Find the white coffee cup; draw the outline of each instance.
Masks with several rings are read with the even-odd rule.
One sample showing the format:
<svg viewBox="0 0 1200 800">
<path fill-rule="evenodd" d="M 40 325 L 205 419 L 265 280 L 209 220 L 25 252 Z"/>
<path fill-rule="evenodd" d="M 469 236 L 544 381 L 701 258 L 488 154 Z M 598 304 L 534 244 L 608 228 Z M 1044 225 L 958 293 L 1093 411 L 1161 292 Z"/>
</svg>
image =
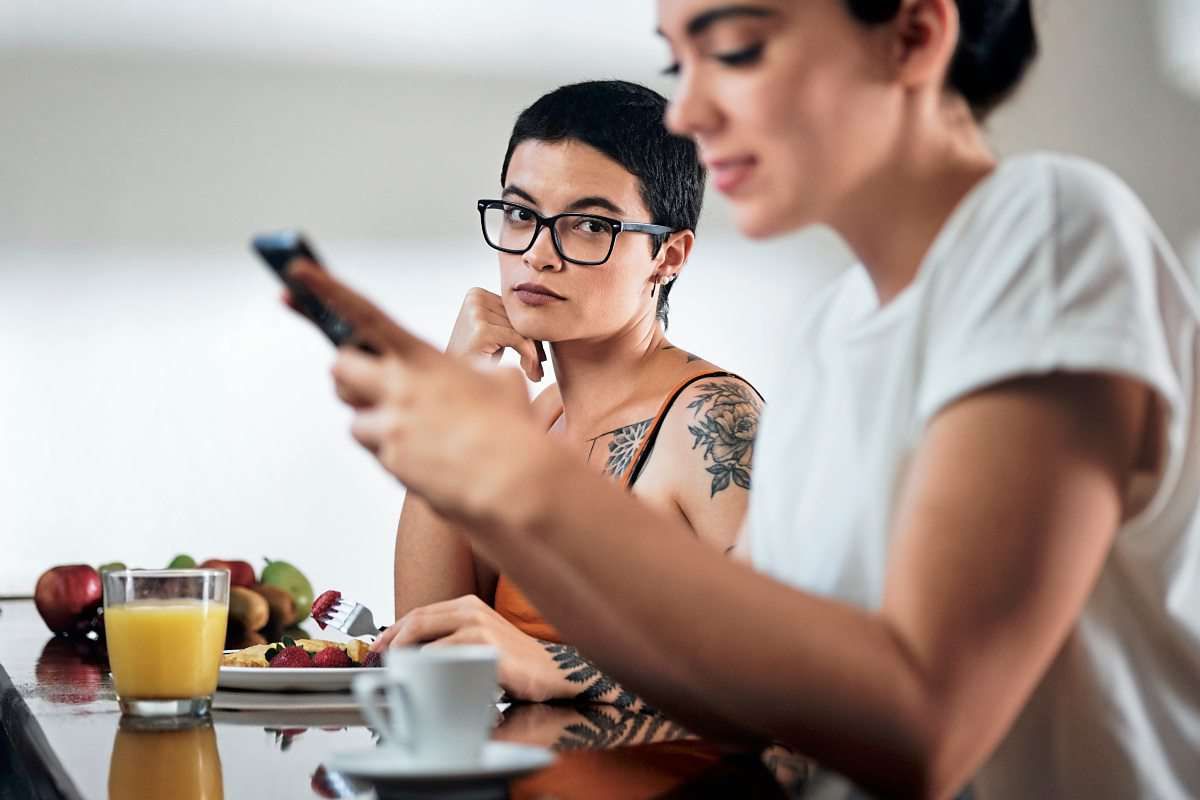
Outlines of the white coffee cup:
<svg viewBox="0 0 1200 800">
<path fill-rule="evenodd" d="M 384 743 L 404 753 L 416 763 L 433 766 L 465 766 L 479 763 L 495 714 L 498 652 L 494 647 L 483 645 L 448 645 L 438 647 L 389 649 L 384 653 L 384 668 L 356 677 L 353 682 L 354 694 L 369 725 L 380 733 Z M 387 707 L 386 718 L 379 706 Z"/>
</svg>

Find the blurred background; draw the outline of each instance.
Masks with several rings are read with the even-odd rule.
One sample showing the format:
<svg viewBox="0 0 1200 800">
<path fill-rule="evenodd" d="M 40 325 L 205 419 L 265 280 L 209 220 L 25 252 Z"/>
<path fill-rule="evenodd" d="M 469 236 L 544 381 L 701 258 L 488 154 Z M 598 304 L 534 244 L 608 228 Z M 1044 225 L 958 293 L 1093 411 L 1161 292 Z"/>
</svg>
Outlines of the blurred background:
<svg viewBox="0 0 1200 800">
<path fill-rule="evenodd" d="M 163 567 L 177 552 L 204 558 L 286 559 L 307 573 L 318 591 L 334 586 L 391 619 L 391 546 L 403 492 L 347 435 L 349 415 L 334 399 L 327 371 L 333 353 L 319 334 L 281 309 L 276 282 L 246 249 L 251 233 L 285 226 L 306 229 L 326 262 L 426 338 L 442 346 L 469 287 L 497 288 L 496 259 L 480 240 L 474 200 L 496 192 L 500 162 L 515 115 L 545 91 L 577 79 L 624 78 L 671 92 L 659 71 L 667 61 L 649 0 L 564 5 L 543 0 L 348 0 L 171 0 L 5 0 L 0 12 L 0 595 L 29 594 L 40 571 L 53 564 L 121 560 L 132 566 Z M 1200 272 L 1200 4 L 1193 0 L 1039 0 L 1044 55 L 1020 97 L 991 122 L 993 141 L 1004 154 L 1042 147 L 1087 155 L 1112 167 L 1140 194 L 1193 271 Z M 764 244 L 739 240 L 721 197 L 709 192 L 694 258 L 672 295 L 671 339 L 751 379 L 772 399 L 775 366 L 790 355 L 774 345 L 793 308 L 851 260 L 834 235 L 820 229 Z"/>
</svg>

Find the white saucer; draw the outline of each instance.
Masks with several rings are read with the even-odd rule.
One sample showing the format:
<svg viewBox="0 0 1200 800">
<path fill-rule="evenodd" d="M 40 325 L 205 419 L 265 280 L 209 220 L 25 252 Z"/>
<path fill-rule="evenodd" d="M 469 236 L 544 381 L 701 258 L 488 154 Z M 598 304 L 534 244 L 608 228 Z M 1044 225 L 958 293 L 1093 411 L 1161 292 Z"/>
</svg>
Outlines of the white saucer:
<svg viewBox="0 0 1200 800">
<path fill-rule="evenodd" d="M 489 742 L 484 745 L 481 761 L 477 764 L 452 767 L 433 766 L 415 762 L 403 753 L 385 745 L 368 750 L 336 754 L 327 764 L 329 769 L 372 784 L 381 797 L 400 795 L 412 796 L 427 791 L 453 791 L 456 795 L 465 792 L 495 790 L 498 783 L 502 787 L 508 780 L 550 766 L 556 756 L 546 748 L 506 742 Z"/>
</svg>

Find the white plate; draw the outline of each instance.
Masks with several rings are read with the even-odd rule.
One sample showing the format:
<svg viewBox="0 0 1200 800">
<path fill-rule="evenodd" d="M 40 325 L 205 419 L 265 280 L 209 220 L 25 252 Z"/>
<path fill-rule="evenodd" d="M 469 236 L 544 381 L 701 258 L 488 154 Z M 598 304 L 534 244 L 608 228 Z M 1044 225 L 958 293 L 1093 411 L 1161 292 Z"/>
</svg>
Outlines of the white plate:
<svg viewBox="0 0 1200 800">
<path fill-rule="evenodd" d="M 219 689 L 214 695 L 212 705 L 213 711 L 236 711 L 245 712 L 268 711 L 306 712 L 357 712 L 358 706 L 352 694 L 345 692 L 267 692 Z"/>
<path fill-rule="evenodd" d="M 546 748 L 507 742 L 486 742 L 480 763 L 455 767 L 438 767 L 415 762 L 403 752 L 386 746 L 382 746 L 367 750 L 336 754 L 328 763 L 328 768 L 344 775 L 371 783 L 381 796 L 424 789 L 464 788 L 468 785 L 496 784 L 549 766 L 555 759 L 555 755 Z"/>
<path fill-rule="evenodd" d="M 223 666 L 219 669 L 218 688 L 225 689 L 271 692 L 350 692 L 352 679 L 358 675 L 374 671 L 378 668 L 349 667 L 345 668 L 316 668 L 227 667 Z"/>
</svg>

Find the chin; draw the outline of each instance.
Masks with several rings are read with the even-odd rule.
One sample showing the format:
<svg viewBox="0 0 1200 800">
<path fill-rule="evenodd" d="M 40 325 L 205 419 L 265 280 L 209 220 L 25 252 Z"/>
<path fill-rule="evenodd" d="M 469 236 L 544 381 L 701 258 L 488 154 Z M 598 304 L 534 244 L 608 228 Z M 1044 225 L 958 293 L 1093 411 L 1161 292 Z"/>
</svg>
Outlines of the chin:
<svg viewBox="0 0 1200 800">
<path fill-rule="evenodd" d="M 736 224 L 740 233 L 747 238 L 755 240 L 767 239 L 788 233 L 798 227 L 789 223 L 786 217 L 766 208 L 748 205 L 739 207 L 735 213 Z"/>
<path fill-rule="evenodd" d="M 508 316 L 514 330 L 520 335 L 528 338 L 545 342 L 553 342 L 562 337 L 561 326 L 553 324 L 543 318 L 536 318 L 536 315 L 521 311 L 509 311 Z"/>
<path fill-rule="evenodd" d="M 795 198 L 770 196 L 764 193 L 753 197 L 748 197 L 735 201 L 734 215 L 737 228 L 742 235 L 753 240 L 761 240 L 789 234 L 804 228 L 816 222 L 812 214 L 806 212 L 811 210 L 798 207 L 803 204 L 798 202 Z"/>
</svg>

